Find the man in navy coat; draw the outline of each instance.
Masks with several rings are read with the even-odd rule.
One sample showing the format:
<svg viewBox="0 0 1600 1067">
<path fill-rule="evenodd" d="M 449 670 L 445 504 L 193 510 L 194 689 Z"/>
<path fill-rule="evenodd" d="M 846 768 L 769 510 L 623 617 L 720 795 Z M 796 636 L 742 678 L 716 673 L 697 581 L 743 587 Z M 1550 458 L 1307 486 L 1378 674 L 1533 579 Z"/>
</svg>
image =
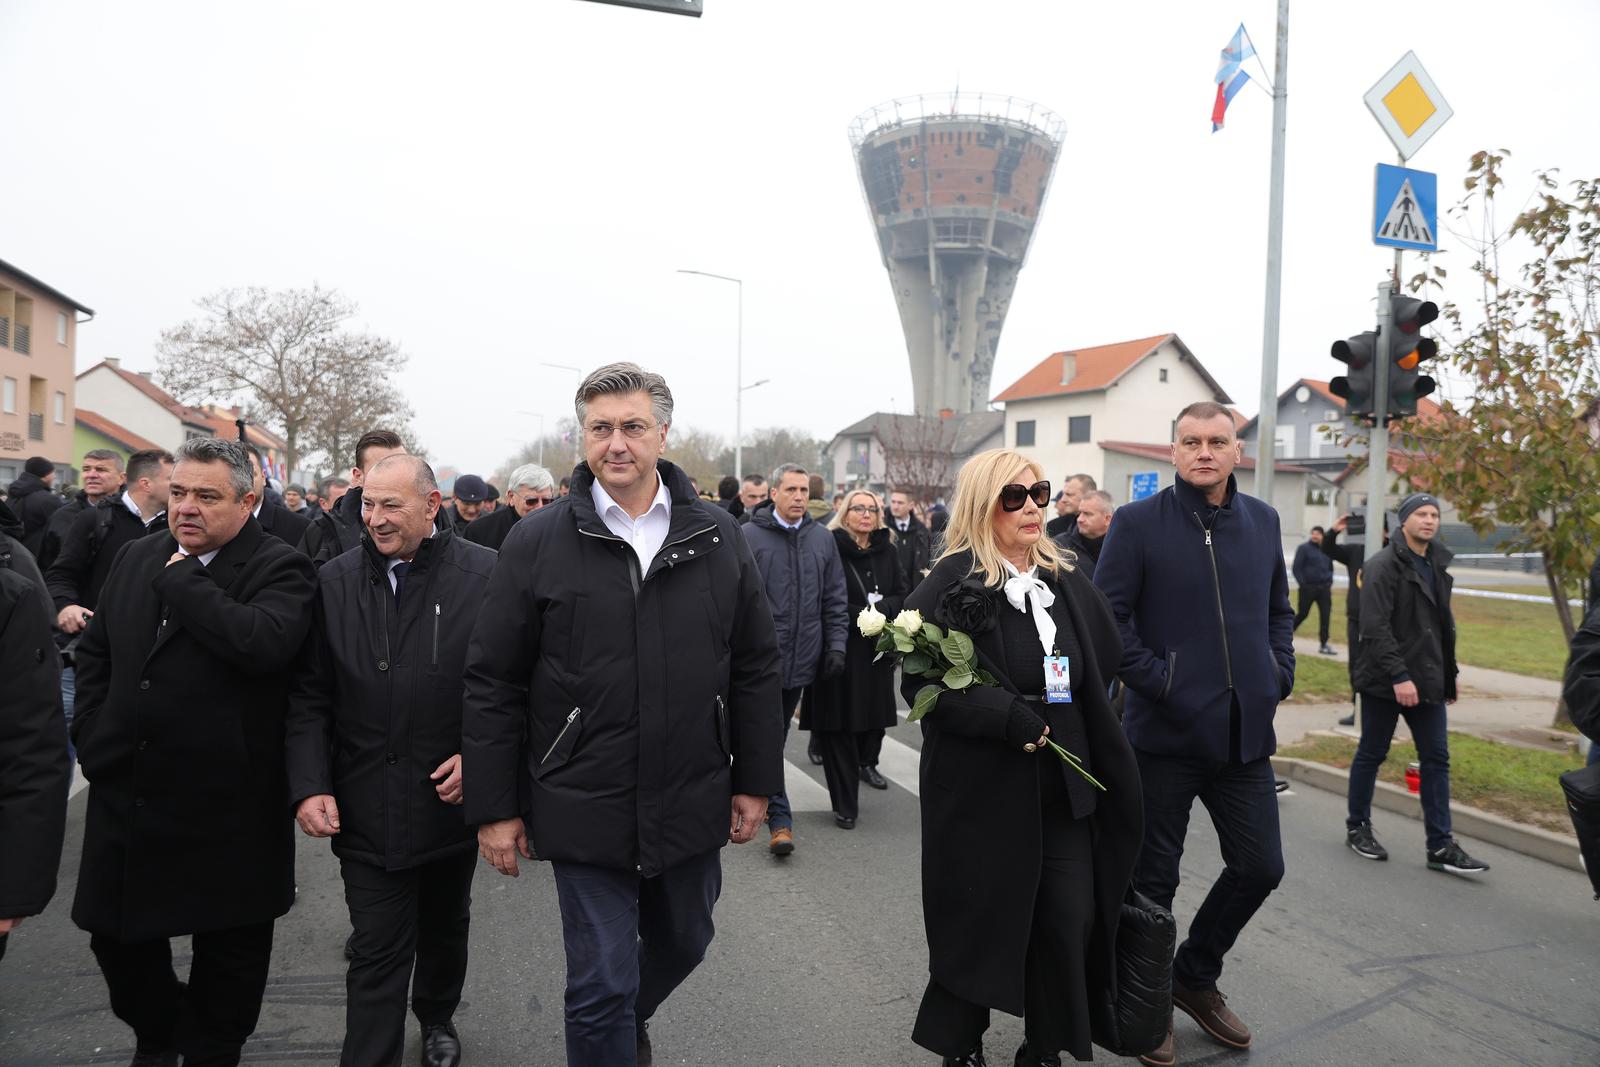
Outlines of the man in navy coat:
<svg viewBox="0 0 1600 1067">
<path fill-rule="evenodd" d="M 1146 824 L 1134 888 L 1166 907 L 1173 902 L 1191 807 L 1198 797 L 1217 827 L 1225 868 L 1207 896 L 1174 960 L 1173 1001 L 1220 1044 L 1247 1049 L 1252 1035 L 1216 989 L 1225 953 L 1284 874 L 1275 785 L 1269 758 L 1276 748 L 1273 721 L 1278 703 L 1292 691 L 1294 676 L 1293 627 L 1278 515 L 1267 503 L 1238 492 L 1233 472 L 1241 453 L 1231 413 L 1219 404 L 1202 401 L 1179 412 L 1172 452 L 1176 475 L 1172 488 L 1120 508 L 1093 577 L 1113 608 L 1125 648 L 1119 676 L 1128 688 L 1124 725 L 1140 766 Z M 1173 1062 L 1171 1034 L 1163 1047 L 1140 1059 L 1157 1066 Z"/>
</svg>

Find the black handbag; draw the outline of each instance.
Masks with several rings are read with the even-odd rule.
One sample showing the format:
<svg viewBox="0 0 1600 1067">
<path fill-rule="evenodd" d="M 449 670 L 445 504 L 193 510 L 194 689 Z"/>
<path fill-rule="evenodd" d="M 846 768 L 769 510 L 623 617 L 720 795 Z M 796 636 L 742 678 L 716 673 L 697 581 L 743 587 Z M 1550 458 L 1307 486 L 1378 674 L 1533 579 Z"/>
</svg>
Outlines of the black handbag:
<svg viewBox="0 0 1600 1067">
<path fill-rule="evenodd" d="M 1172 1010 L 1172 965 L 1176 943 L 1176 926 L 1172 913 L 1130 888 L 1120 909 L 1114 962 L 1116 990 L 1106 992 L 1091 1020 L 1092 1041 L 1116 1056 L 1133 1057 L 1152 1051 L 1164 1042 Z"/>
<path fill-rule="evenodd" d="M 1595 899 L 1600 900 L 1600 764 L 1592 764 L 1579 769 L 1563 773 L 1559 778 L 1573 826 L 1579 843 L 1581 855 L 1595 893 Z"/>
</svg>

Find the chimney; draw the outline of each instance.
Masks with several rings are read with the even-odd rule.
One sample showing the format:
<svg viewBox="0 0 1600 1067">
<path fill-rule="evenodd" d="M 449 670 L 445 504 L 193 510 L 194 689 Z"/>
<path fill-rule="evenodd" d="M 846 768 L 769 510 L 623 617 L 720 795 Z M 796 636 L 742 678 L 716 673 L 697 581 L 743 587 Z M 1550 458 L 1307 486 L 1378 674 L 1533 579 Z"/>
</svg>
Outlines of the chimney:
<svg viewBox="0 0 1600 1067">
<path fill-rule="evenodd" d="M 153 380 L 151 371 L 138 371 L 139 376 L 148 381 L 152 381 Z"/>
<path fill-rule="evenodd" d="M 1065 352 L 1063 357 L 1061 385 L 1065 386 L 1071 384 L 1077 375 L 1076 354 L 1071 352 Z"/>
<path fill-rule="evenodd" d="M 120 369 L 120 357 L 105 357 L 103 360 L 104 363 L 114 370 Z"/>
</svg>

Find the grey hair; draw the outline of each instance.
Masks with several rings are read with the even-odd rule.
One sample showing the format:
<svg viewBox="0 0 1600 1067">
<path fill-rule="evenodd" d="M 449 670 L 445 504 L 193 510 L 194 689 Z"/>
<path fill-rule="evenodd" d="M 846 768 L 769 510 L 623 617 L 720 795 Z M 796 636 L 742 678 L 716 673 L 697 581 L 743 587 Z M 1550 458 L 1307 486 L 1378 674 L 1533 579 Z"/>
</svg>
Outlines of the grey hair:
<svg viewBox="0 0 1600 1067">
<path fill-rule="evenodd" d="M 88 450 L 83 457 L 84 462 L 92 459 L 111 462 L 118 471 L 122 471 L 124 467 L 124 459 L 120 453 L 110 449 L 97 449 Z"/>
<path fill-rule="evenodd" d="M 759 487 L 766 484 L 765 478 L 760 473 L 752 473 L 744 476 L 742 484 L 745 484 Z"/>
<path fill-rule="evenodd" d="M 1080 508 L 1082 502 L 1092 499 L 1104 504 L 1108 513 L 1115 510 L 1114 501 L 1110 493 L 1100 490 L 1093 490 L 1083 494 L 1080 500 Z"/>
<path fill-rule="evenodd" d="M 367 473 L 368 477 L 383 470 L 386 466 L 406 464 L 410 466 L 414 479 L 415 487 L 419 494 L 425 497 L 439 489 L 435 473 L 431 467 L 422 457 L 404 453 L 396 453 L 382 459 Z"/>
<path fill-rule="evenodd" d="M 775 468 L 772 473 L 770 481 L 771 485 L 778 486 L 785 475 L 795 473 L 809 476 L 808 471 L 800 465 L 793 463 L 784 463 Z"/>
<path fill-rule="evenodd" d="M 513 470 L 507 481 L 507 490 L 510 491 L 525 487 L 536 491 L 556 489 L 553 476 L 546 468 L 534 463 L 528 463 L 520 466 Z"/>
<path fill-rule="evenodd" d="M 670 424 L 673 411 L 673 397 L 665 380 L 661 375 L 647 371 L 632 362 L 617 362 L 600 367 L 589 374 L 578 387 L 575 397 L 575 411 L 580 427 L 585 423 L 588 402 L 599 396 L 644 391 L 650 396 L 653 417 L 662 426 Z"/>
<path fill-rule="evenodd" d="M 195 437 L 184 441 L 174 453 L 174 462 L 225 463 L 229 469 L 229 482 L 235 493 L 236 500 L 254 491 L 254 474 L 249 453 L 241 443 L 216 437 Z"/>
</svg>

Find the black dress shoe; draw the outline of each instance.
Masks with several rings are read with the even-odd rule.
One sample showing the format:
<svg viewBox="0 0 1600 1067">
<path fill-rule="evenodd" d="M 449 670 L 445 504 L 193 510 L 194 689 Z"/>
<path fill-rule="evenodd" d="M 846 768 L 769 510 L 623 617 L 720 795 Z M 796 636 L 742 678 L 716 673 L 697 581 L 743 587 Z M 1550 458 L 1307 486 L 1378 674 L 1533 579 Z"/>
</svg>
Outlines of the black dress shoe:
<svg viewBox="0 0 1600 1067">
<path fill-rule="evenodd" d="M 423 1027 L 423 1042 L 421 1056 L 422 1067 L 458 1067 L 461 1059 L 461 1044 L 452 1023 L 447 1023 L 432 1025 Z"/>
<path fill-rule="evenodd" d="M 874 789 L 883 790 L 888 788 L 888 782 L 875 766 L 868 765 L 860 767 L 859 772 L 860 779 Z"/>
<path fill-rule="evenodd" d="M 942 1067 L 988 1067 L 981 1045 L 962 1055 L 953 1057 L 947 1056 L 942 1058 Z"/>
<path fill-rule="evenodd" d="M 1041 1052 L 1031 1049 L 1026 1041 L 1018 1048 L 1014 1061 L 1015 1067 L 1062 1067 L 1062 1060 L 1059 1054 Z"/>
<path fill-rule="evenodd" d="M 824 761 L 816 742 L 815 735 L 813 734 L 808 742 L 807 751 L 808 758 L 813 765 L 821 766 Z"/>
<path fill-rule="evenodd" d="M 179 1052 L 175 1049 L 153 1052 L 137 1051 L 130 1063 L 130 1067 L 179 1067 L 180 1061 Z"/>
<path fill-rule="evenodd" d="M 653 1048 L 648 1032 L 648 1022 L 638 1024 L 636 1039 L 636 1064 L 640 1067 L 649 1067 L 653 1062 Z"/>
<path fill-rule="evenodd" d="M 851 817 L 845 816 L 835 813 L 835 821 L 837 826 L 842 829 L 850 830 L 855 828 L 857 820 L 855 817 Z"/>
</svg>

